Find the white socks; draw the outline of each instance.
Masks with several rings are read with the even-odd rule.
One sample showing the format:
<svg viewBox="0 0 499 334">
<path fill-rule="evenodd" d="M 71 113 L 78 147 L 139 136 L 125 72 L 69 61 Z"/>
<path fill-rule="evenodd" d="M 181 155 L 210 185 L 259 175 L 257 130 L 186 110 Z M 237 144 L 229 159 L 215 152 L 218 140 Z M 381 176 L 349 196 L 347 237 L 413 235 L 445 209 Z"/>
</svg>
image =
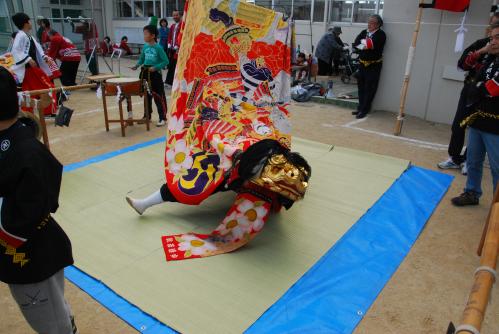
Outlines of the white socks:
<svg viewBox="0 0 499 334">
<path fill-rule="evenodd" d="M 161 191 L 156 191 L 158 192 L 155 192 L 149 196 L 143 199 L 134 199 L 127 196 L 126 199 L 130 206 L 135 209 L 136 212 L 140 215 L 142 215 L 148 208 L 153 206 L 159 204 L 163 203 L 164 201 L 161 196 Z"/>
</svg>

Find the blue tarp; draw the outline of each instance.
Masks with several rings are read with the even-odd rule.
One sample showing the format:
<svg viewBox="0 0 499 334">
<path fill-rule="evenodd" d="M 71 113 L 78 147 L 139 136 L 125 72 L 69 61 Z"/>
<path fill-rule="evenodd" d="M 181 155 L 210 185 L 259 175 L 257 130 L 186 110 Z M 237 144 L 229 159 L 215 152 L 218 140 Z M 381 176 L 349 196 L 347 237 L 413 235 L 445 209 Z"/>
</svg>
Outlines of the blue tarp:
<svg viewBox="0 0 499 334">
<path fill-rule="evenodd" d="M 452 176 L 416 167 L 410 167 L 360 220 L 298 281 L 245 332 L 249 334 L 258 333 L 352 333 L 376 298 L 410 250 L 428 220 L 452 182 Z M 107 286 L 74 267 L 68 267 L 65 272 L 67 278 L 111 311 L 140 332 L 151 334 L 175 333 L 176 332 L 144 312 L 115 293 Z M 148 142 L 96 157 L 86 161 L 64 167 L 66 172 L 147 146 L 162 142 L 163 137 Z"/>
<path fill-rule="evenodd" d="M 423 228 L 449 187 L 453 178 L 448 175 L 416 167 L 410 167 L 377 202 L 326 254 L 261 317 L 245 333 L 352 333 L 388 281 L 410 250 Z"/>
</svg>

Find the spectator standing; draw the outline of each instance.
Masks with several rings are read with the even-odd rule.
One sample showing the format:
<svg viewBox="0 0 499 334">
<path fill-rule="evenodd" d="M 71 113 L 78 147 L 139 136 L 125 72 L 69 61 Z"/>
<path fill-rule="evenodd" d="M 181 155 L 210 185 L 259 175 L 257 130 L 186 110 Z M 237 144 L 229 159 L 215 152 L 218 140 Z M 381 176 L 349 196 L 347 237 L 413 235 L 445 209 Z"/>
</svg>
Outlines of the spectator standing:
<svg viewBox="0 0 499 334">
<path fill-rule="evenodd" d="M 499 13 L 495 13 L 491 18 L 490 25 L 487 29 L 487 37 L 476 41 L 467 48 L 464 51 L 458 62 L 458 67 L 463 70 L 468 72 L 464 82 L 464 85 L 461 91 L 456 113 L 452 125 L 451 137 L 448 148 L 449 159 L 437 164 L 440 169 L 461 169 L 463 175 L 467 175 L 467 167 L 465 163 L 466 159 L 466 152 L 462 154 L 465 138 L 465 128 L 461 127 L 460 124 L 466 116 L 466 101 L 467 91 L 471 85 L 473 85 L 476 74 L 475 65 L 475 61 L 481 62 L 486 58 L 485 47 L 490 40 L 490 27 L 495 24 L 499 23 Z M 477 50 L 479 51 L 477 60 L 475 59 Z"/>
<path fill-rule="evenodd" d="M 90 22 L 82 19 L 79 23 L 76 24 L 72 21 L 70 21 L 74 33 L 82 34 L 82 38 L 84 42 L 84 47 L 86 60 L 88 65 L 88 68 L 93 75 L 99 74 L 99 71 L 97 59 L 97 52 L 96 48 L 99 46 L 98 41 L 98 34 L 97 27 L 94 21 Z"/>
<path fill-rule="evenodd" d="M 466 90 L 466 107 L 469 113 L 460 126 L 468 126 L 467 159 L 468 172 L 466 185 L 463 193 L 459 196 L 452 199 L 452 203 L 457 206 L 478 205 L 482 192 L 481 185 L 483 170 L 483 163 L 487 154 L 489 160 L 493 181 L 493 187 L 495 192 L 499 179 L 499 24 L 492 25 L 490 41 L 483 49 L 473 52 L 474 56 L 468 59 L 468 65 L 474 68 L 477 74 L 474 79 L 474 83 Z M 479 61 L 481 54 L 486 54 L 484 61 Z"/>
<path fill-rule="evenodd" d="M 166 18 L 162 18 L 160 21 L 159 34 L 159 44 L 162 46 L 166 54 L 168 51 L 168 41 L 169 31 L 168 22 Z"/>
<path fill-rule="evenodd" d="M 382 18 L 378 15 L 371 15 L 368 20 L 368 28 L 362 31 L 355 39 L 354 45 L 360 52 L 359 59 L 360 63 L 359 68 L 359 73 L 357 79 L 358 86 L 359 104 L 356 111 L 351 113 L 358 119 L 362 119 L 370 112 L 372 104 L 376 94 L 382 69 L 382 57 L 384 48 L 386 41 L 386 34 L 381 28 L 383 24 Z"/>
<path fill-rule="evenodd" d="M 174 78 L 180 44 L 180 33 L 182 16 L 181 16 L 179 11 L 177 9 L 173 11 L 172 15 L 174 22 L 171 26 L 168 37 L 168 50 L 167 55 L 170 62 L 169 64 L 168 71 L 165 82 L 168 85 L 173 85 Z"/>
</svg>

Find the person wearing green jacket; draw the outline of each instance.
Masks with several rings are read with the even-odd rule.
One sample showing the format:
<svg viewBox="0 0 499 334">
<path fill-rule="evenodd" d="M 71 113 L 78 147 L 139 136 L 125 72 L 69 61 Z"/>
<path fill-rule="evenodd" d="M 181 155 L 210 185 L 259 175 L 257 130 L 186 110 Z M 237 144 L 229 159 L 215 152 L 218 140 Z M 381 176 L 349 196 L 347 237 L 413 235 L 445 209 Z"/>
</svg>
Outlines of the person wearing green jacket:
<svg viewBox="0 0 499 334">
<path fill-rule="evenodd" d="M 145 43 L 138 61 L 136 65 L 131 69 L 135 70 L 141 67 L 140 78 L 142 82 L 145 80 L 147 81 L 146 92 L 146 97 L 148 100 L 148 107 L 149 119 L 152 114 L 152 101 L 153 97 L 158 110 L 159 118 L 157 125 L 159 127 L 164 126 L 166 122 L 167 105 L 166 100 L 164 85 L 161 72 L 169 63 L 168 57 L 162 47 L 156 42 L 158 34 L 158 30 L 156 26 L 152 25 L 146 25 L 143 29 Z M 146 115 L 144 115 L 144 120 L 145 122 Z"/>
</svg>

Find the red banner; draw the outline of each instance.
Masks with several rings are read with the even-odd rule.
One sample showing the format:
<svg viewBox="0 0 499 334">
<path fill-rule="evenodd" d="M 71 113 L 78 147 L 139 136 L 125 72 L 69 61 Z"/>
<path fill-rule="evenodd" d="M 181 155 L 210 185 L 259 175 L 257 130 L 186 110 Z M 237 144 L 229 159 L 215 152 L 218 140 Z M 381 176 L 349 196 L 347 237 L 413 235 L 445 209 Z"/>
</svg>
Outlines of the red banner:
<svg viewBox="0 0 499 334">
<path fill-rule="evenodd" d="M 469 7 L 470 1 L 471 0 L 434 0 L 432 4 L 424 4 L 420 7 L 427 8 L 431 8 L 450 11 L 457 12 L 463 12 Z"/>
</svg>

